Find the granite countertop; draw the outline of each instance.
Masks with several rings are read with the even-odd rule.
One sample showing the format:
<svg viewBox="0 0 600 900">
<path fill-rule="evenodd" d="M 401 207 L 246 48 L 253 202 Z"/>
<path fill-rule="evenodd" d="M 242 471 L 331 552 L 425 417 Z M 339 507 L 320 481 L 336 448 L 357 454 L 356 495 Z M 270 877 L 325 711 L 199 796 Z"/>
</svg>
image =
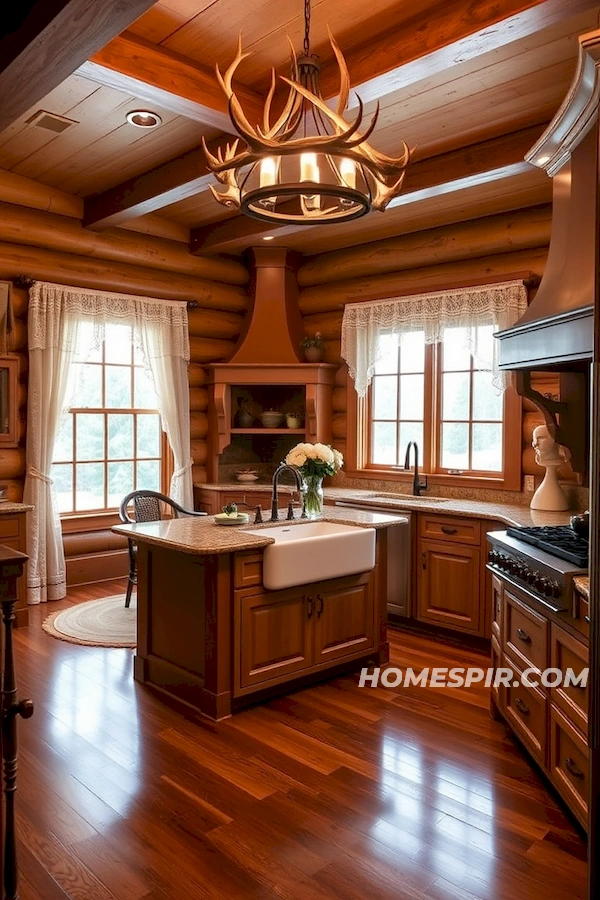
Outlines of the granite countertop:
<svg viewBox="0 0 600 900">
<path fill-rule="evenodd" d="M 280 509 L 280 519 L 275 522 L 266 522 L 261 525 L 227 526 L 216 525 L 214 516 L 175 519 L 139 524 L 113 526 L 113 531 L 135 539 L 136 543 L 145 543 L 194 555 L 210 555 L 264 547 L 275 542 L 268 535 L 269 527 L 291 524 L 285 517 L 285 511 Z M 399 514 L 330 507 L 326 507 L 321 521 L 329 521 L 362 527 L 384 528 L 408 521 Z M 293 526 L 301 529 L 308 520 L 295 520 Z"/>
<path fill-rule="evenodd" d="M 392 497 L 390 492 L 382 492 L 386 497 L 371 490 L 329 487 L 324 490 L 325 501 L 353 501 L 375 506 L 379 509 L 403 510 L 414 512 L 420 511 L 445 515 L 482 518 L 501 522 L 508 525 L 548 525 L 567 524 L 575 511 L 552 512 L 532 510 L 529 506 L 458 498 L 444 498 L 442 502 L 428 499 L 426 493 L 419 499 L 398 493 Z"/>
<path fill-rule="evenodd" d="M 32 510 L 34 507 L 31 505 L 5 500 L 0 500 L 0 515 L 4 515 L 25 512 Z"/>
<path fill-rule="evenodd" d="M 427 494 L 422 495 L 422 499 L 415 499 L 411 495 L 382 490 L 381 493 L 370 489 L 324 487 L 325 500 L 334 503 L 338 501 L 358 502 L 376 507 L 380 509 L 418 511 L 446 515 L 482 518 L 518 526 L 569 524 L 570 517 L 574 514 L 574 510 L 563 512 L 552 512 L 533 510 L 528 506 L 515 504 L 457 498 L 443 498 L 443 502 L 427 499 Z M 196 487 L 217 491 L 260 491 L 270 490 L 270 484 L 253 483 L 249 485 L 235 482 L 226 484 L 197 484 Z M 283 484 L 278 490 L 290 492 L 294 492 L 294 488 Z"/>
<path fill-rule="evenodd" d="M 577 576 L 573 579 L 575 587 L 585 598 L 589 602 L 589 576 Z"/>
</svg>

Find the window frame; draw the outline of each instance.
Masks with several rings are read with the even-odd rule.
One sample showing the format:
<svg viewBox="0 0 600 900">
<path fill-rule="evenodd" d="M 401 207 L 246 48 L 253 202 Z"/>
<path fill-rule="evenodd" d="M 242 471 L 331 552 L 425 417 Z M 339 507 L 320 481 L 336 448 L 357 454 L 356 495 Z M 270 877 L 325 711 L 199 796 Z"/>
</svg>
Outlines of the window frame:
<svg viewBox="0 0 600 900">
<path fill-rule="evenodd" d="M 66 411 L 73 417 L 72 438 L 72 460 L 56 460 L 57 465 L 71 465 L 73 472 L 73 496 L 76 490 L 76 463 L 95 462 L 102 464 L 104 468 L 104 492 L 108 491 L 107 472 L 109 462 L 119 462 L 119 459 L 112 460 L 107 457 L 108 425 L 108 416 L 112 414 L 129 415 L 134 416 L 133 427 L 133 444 L 134 454 L 131 459 L 134 464 L 138 461 L 136 439 L 137 424 L 135 417 L 139 415 L 158 415 L 161 425 L 160 410 L 156 408 L 120 407 L 111 407 L 103 405 L 98 407 L 86 407 L 72 406 Z M 87 415 L 102 415 L 104 419 L 104 457 L 98 460 L 78 460 L 76 453 L 76 435 L 75 418 L 78 414 Z M 86 530 L 93 530 L 107 527 L 107 520 L 120 521 L 118 516 L 119 506 L 82 510 L 74 510 L 59 512 L 60 521 L 67 526 L 63 529 L 67 534 L 70 530 L 68 522 L 86 523 Z M 166 433 L 161 428 L 159 439 L 159 457 L 161 464 L 161 473 L 159 490 L 167 495 L 174 468 L 173 456 Z M 89 360 L 84 363 L 99 366 L 102 370 L 102 402 L 106 403 L 106 368 L 112 366 L 121 366 L 125 364 L 106 360 L 104 344 L 102 344 L 102 358 Z M 134 394 L 134 371 L 141 366 L 135 360 L 134 345 L 132 340 L 130 360 L 127 364 L 130 369 L 131 385 L 131 399 L 135 399 Z"/>
<path fill-rule="evenodd" d="M 420 455 L 420 472 L 427 475 L 429 484 L 459 487 L 470 487 L 516 491 L 521 491 L 522 465 L 522 399 L 511 383 L 504 392 L 503 437 L 502 457 L 504 470 L 500 473 L 483 473 L 451 474 L 446 471 L 431 471 L 437 458 L 437 448 L 440 432 L 440 416 L 436 415 L 437 410 L 441 413 L 441 370 L 442 344 L 431 344 L 425 346 L 425 366 L 424 395 L 426 399 L 424 413 L 424 440 Z M 363 400 L 357 397 L 352 378 L 347 374 L 348 407 L 348 437 L 346 474 L 351 477 L 412 482 L 414 472 L 401 466 L 379 465 L 368 463 L 372 431 L 371 421 L 372 386 Z"/>
</svg>

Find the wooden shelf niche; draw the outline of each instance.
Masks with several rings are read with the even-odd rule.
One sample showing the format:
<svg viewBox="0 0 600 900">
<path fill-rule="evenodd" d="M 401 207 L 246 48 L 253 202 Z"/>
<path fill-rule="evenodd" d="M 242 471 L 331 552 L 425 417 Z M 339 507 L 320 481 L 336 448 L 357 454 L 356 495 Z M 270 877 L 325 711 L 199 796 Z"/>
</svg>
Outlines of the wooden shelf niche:
<svg viewBox="0 0 600 900">
<path fill-rule="evenodd" d="M 251 445 L 260 462 L 277 465 L 289 447 L 300 441 L 329 443 L 331 439 L 332 394 L 336 369 L 335 365 L 298 363 L 285 365 L 235 364 L 215 364 L 210 367 L 209 381 L 211 389 L 208 474 L 209 480 L 214 483 L 219 481 L 219 458 L 238 437 Z M 301 411 L 302 427 L 291 429 L 286 427 L 266 428 L 260 424 L 259 413 L 269 409 L 276 409 L 283 413 Z M 254 426 L 247 428 L 235 427 L 238 399 L 245 401 L 246 407 L 254 417 Z"/>
</svg>

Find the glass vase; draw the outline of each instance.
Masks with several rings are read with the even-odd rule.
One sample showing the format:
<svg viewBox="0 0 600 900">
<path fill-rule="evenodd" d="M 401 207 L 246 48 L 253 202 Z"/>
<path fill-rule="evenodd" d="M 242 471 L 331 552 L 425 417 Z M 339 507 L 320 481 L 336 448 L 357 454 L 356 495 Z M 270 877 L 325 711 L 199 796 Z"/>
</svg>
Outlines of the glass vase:
<svg viewBox="0 0 600 900">
<path fill-rule="evenodd" d="M 321 517 L 323 513 L 323 496 L 322 477 L 314 475 L 304 476 L 304 486 L 303 490 L 304 498 L 304 510 L 305 514 L 308 519 L 315 519 Z"/>
</svg>

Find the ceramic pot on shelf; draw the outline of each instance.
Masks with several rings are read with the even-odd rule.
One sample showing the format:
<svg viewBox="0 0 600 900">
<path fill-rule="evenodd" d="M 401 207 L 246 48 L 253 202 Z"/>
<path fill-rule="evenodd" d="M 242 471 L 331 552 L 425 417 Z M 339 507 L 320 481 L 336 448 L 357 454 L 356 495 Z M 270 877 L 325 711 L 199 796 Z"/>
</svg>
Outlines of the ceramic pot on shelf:
<svg viewBox="0 0 600 900">
<path fill-rule="evenodd" d="M 318 363 L 322 361 L 323 357 L 323 349 L 319 347 L 314 346 L 304 347 L 304 351 L 305 361 L 312 363 Z"/>
<path fill-rule="evenodd" d="M 300 416 L 289 413 L 286 416 L 286 424 L 288 428 L 293 429 L 300 429 L 302 426 L 302 419 Z"/>
</svg>

